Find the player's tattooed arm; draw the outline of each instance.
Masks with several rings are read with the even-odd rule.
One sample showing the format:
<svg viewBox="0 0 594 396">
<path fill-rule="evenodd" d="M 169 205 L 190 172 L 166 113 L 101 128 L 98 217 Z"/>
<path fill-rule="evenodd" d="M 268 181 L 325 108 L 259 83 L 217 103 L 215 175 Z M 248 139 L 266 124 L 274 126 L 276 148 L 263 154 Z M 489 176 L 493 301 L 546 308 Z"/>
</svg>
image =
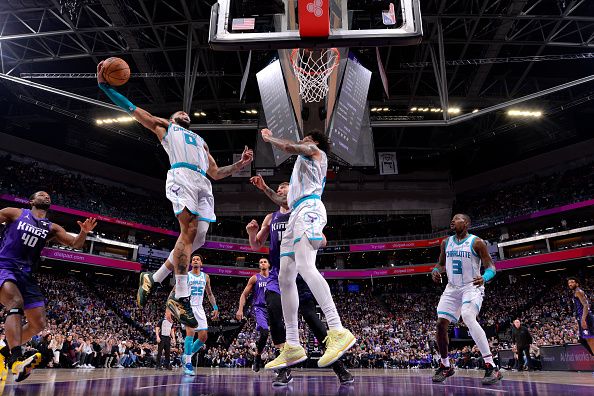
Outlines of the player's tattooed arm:
<svg viewBox="0 0 594 396">
<path fill-rule="evenodd" d="M 486 244 L 483 240 L 476 237 L 472 247 L 479 257 L 480 257 L 482 265 L 485 267 L 485 275 L 474 278 L 473 283 L 476 286 L 480 286 L 494 277 L 496 272 L 496 268 L 490 255 Z M 484 279 L 488 272 L 492 274 L 488 279 Z"/>
<path fill-rule="evenodd" d="M 219 167 L 209 151 L 208 146 L 204 143 L 204 147 L 208 154 L 209 166 L 207 173 L 209 176 L 215 180 L 219 180 L 230 176 L 243 168 L 248 165 L 253 161 L 253 151 L 246 146 L 245 147 L 240 160 L 232 164 L 227 166 Z"/>
<path fill-rule="evenodd" d="M 256 281 L 256 277 L 254 274 L 249 280 L 240 297 L 238 311 L 237 309 L 236 315 L 236 319 L 241 321 L 244 317 L 244 308 L 247 300 L 252 291 L 254 285 L 255 285 Z"/>
<path fill-rule="evenodd" d="M 63 245 L 71 247 L 75 249 L 81 249 L 83 246 L 87 236 L 92 230 L 96 227 L 97 223 L 95 218 L 88 218 L 83 222 L 77 221 L 77 223 L 80 227 L 80 231 L 78 235 L 73 236 L 66 232 L 64 228 L 54 223 L 52 225 L 51 233 L 53 238 L 59 243 Z"/>
<path fill-rule="evenodd" d="M 315 145 L 310 143 L 308 144 L 303 144 L 283 139 L 273 137 L 270 130 L 265 128 L 261 130 L 262 139 L 266 142 L 270 143 L 279 149 L 288 153 L 292 154 L 296 154 L 303 155 L 309 157 L 315 156 L 319 154 L 319 151 Z"/>
<path fill-rule="evenodd" d="M 210 277 L 207 273 L 206 276 L 206 293 L 209 300 L 213 308 L 213 314 L 212 316 L 214 320 L 218 319 L 219 314 L 219 310 L 217 305 L 216 300 L 211 288 Z"/>
<path fill-rule="evenodd" d="M 146 128 L 152 131 L 157 137 L 161 142 L 166 134 L 167 129 L 169 125 L 169 121 L 163 118 L 158 117 L 154 116 L 145 110 L 141 108 L 137 107 L 131 114 L 133 118 Z"/>
<path fill-rule="evenodd" d="M 435 283 L 441 283 L 442 279 L 442 275 L 441 275 L 445 270 L 445 247 L 448 239 L 444 239 L 441 244 L 439 260 L 437 264 L 432 271 L 432 278 Z"/>
<path fill-rule="evenodd" d="M 20 216 L 22 212 L 22 209 L 16 208 L 7 207 L 7 208 L 0 209 L 0 224 L 4 223 L 8 223 L 16 221 Z"/>
<path fill-rule="evenodd" d="M 287 197 L 279 194 L 269 187 L 264 181 L 261 175 L 258 175 L 250 178 L 250 183 L 251 183 L 266 194 L 269 199 L 277 205 L 288 209 Z"/>
</svg>

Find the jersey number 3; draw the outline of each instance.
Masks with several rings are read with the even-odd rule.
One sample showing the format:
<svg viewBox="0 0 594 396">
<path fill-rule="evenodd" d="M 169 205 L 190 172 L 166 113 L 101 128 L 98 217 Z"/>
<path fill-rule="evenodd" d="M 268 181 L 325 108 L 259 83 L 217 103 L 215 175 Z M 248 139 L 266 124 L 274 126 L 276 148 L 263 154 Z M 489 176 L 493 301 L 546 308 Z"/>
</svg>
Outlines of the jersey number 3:
<svg viewBox="0 0 594 396">
<path fill-rule="evenodd" d="M 452 273 L 456 275 L 460 275 L 463 273 L 462 270 L 462 261 L 460 260 L 452 260 Z"/>
</svg>

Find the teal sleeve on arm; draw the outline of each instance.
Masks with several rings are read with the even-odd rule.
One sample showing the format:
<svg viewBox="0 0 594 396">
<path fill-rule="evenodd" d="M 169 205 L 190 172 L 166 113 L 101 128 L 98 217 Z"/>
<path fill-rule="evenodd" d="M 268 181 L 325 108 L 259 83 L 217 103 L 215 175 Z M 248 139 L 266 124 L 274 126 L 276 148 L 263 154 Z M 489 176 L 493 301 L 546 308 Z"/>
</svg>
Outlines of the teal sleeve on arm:
<svg viewBox="0 0 594 396">
<path fill-rule="evenodd" d="M 112 102 L 125 111 L 131 115 L 137 107 L 133 104 L 124 96 L 118 92 L 111 86 L 105 83 L 99 83 L 99 87 L 109 98 Z"/>
<path fill-rule="evenodd" d="M 487 282 L 494 278 L 495 274 L 495 271 L 491 268 L 487 268 L 482 276 L 484 281 Z"/>
<path fill-rule="evenodd" d="M 217 305 L 213 305 L 213 310 L 218 310 L 218 306 Z"/>
<path fill-rule="evenodd" d="M 435 267 L 434 267 L 432 271 L 433 272 L 441 272 L 439 268 Z"/>
</svg>

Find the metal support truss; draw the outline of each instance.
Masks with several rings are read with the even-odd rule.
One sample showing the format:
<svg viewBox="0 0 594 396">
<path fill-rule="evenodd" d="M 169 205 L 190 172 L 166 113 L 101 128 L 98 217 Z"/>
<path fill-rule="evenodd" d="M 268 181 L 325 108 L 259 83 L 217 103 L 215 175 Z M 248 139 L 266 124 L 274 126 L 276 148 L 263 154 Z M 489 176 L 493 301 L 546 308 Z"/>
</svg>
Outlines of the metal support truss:
<svg viewBox="0 0 594 396">
<path fill-rule="evenodd" d="M 519 56 L 511 57 L 489 58 L 463 59 L 446 61 L 445 66 L 462 66 L 488 64 L 518 63 L 529 62 L 561 61 L 562 60 L 573 60 L 594 59 L 594 52 L 585 52 L 587 53 L 550 55 L 532 56 Z M 403 62 L 399 64 L 400 68 L 423 68 L 431 65 L 431 62 Z"/>
<path fill-rule="evenodd" d="M 61 73 L 20 73 L 20 78 L 27 79 L 97 79 L 97 73 Z M 131 73 L 129 78 L 185 78 L 186 74 L 185 72 L 155 72 L 151 73 Z M 190 74 L 190 76 L 203 77 L 220 77 L 225 76 L 225 71 L 210 71 L 208 72 L 198 72 Z"/>
</svg>

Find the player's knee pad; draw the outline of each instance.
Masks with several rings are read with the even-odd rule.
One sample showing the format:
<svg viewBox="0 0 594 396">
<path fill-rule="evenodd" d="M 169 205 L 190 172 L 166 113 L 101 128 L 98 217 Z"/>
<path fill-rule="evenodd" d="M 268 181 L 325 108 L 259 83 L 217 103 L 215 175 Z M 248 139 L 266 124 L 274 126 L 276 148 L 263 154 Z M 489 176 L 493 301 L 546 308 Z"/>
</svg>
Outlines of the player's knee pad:
<svg viewBox="0 0 594 396">
<path fill-rule="evenodd" d="M 13 315 L 19 315 L 23 316 L 24 314 L 24 312 L 22 308 L 13 308 L 9 310 L 8 311 L 5 316 L 7 317 Z"/>
</svg>

